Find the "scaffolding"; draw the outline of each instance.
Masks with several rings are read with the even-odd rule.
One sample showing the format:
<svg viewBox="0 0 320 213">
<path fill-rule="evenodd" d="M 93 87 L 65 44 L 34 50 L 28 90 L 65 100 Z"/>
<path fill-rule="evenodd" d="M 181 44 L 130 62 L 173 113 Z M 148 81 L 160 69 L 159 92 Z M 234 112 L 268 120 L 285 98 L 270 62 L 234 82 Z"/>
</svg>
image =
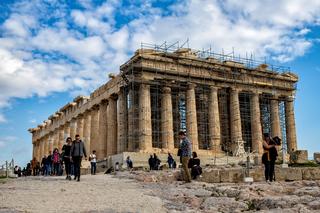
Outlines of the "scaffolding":
<svg viewBox="0 0 320 213">
<path fill-rule="evenodd" d="M 268 68 L 266 72 L 273 74 L 290 72 L 290 68 L 281 66 L 266 65 L 266 61 L 254 60 L 252 56 L 244 58 L 234 56 L 234 54 L 220 54 L 213 52 L 210 48 L 206 50 L 189 50 L 193 57 L 176 56 L 178 52 L 184 49 L 190 49 L 188 40 L 181 44 L 178 42 L 171 44 L 165 42 L 160 45 L 141 43 L 141 53 L 151 51 L 155 54 L 148 55 L 149 60 L 153 67 L 146 68 L 140 63 L 136 63 L 135 59 L 127 62 L 125 71 L 121 70 L 121 75 L 125 83 L 123 91 L 127 100 L 126 105 L 128 113 L 126 115 L 128 121 L 127 128 L 129 133 L 125 145 L 125 150 L 134 151 L 139 149 L 139 122 L 141 109 L 139 106 L 139 84 L 144 83 L 141 78 L 141 73 L 148 72 L 155 76 L 147 83 L 150 87 L 151 119 L 152 147 L 160 150 L 169 145 L 164 143 L 163 132 L 161 128 L 163 106 L 162 105 L 162 88 L 168 85 L 171 89 L 172 112 L 174 141 L 174 148 L 178 148 L 179 144 L 178 131 L 187 131 L 187 100 L 186 93 L 189 83 L 192 83 L 193 79 L 191 72 L 198 68 L 193 67 L 192 63 L 195 59 L 199 66 L 208 67 L 208 58 L 218 65 L 210 66 L 212 73 L 218 73 L 218 77 L 225 78 L 227 83 L 236 85 L 239 80 L 246 81 L 241 77 L 244 69 L 246 72 L 255 71 L 262 65 Z M 199 150 L 215 150 L 217 154 L 219 149 L 226 155 L 232 155 L 234 142 L 231 138 L 230 121 L 230 88 L 226 87 L 219 88 L 218 93 L 218 102 L 220 126 L 221 144 L 217 147 L 211 147 L 210 142 L 210 138 L 215 136 L 210 135 L 209 126 L 209 110 L 210 80 L 206 76 L 202 76 L 200 69 L 197 81 L 198 81 L 195 91 L 196 109 L 196 113 L 198 132 Z M 242 141 L 244 150 L 250 153 L 252 150 L 252 133 L 251 124 L 252 111 L 251 106 L 252 92 L 248 91 L 241 91 L 239 94 L 239 106 L 241 121 L 241 125 Z M 260 120 L 263 133 L 271 133 L 271 109 L 270 102 L 272 98 L 272 94 L 268 93 L 261 93 L 259 96 L 260 112 Z M 286 135 L 284 101 L 282 98 L 279 102 L 279 118 L 281 125 L 281 129 L 283 145 L 286 146 Z M 179 70 L 181 61 L 183 61 L 185 67 L 189 66 L 189 70 L 185 73 L 177 72 L 173 74 L 172 70 Z M 152 62 L 159 60 L 159 56 L 168 58 L 167 63 L 163 58 L 164 67 Z"/>
</svg>

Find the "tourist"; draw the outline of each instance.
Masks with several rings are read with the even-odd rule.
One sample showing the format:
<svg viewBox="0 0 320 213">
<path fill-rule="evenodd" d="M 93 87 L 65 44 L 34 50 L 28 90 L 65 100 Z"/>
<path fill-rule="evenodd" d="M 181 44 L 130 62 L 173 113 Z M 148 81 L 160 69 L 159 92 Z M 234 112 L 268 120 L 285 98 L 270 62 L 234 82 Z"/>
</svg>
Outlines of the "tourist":
<svg viewBox="0 0 320 213">
<path fill-rule="evenodd" d="M 173 167 L 173 164 L 174 160 L 171 154 L 169 153 L 168 152 L 168 157 L 167 162 L 170 169 L 174 168 Z"/>
<path fill-rule="evenodd" d="M 277 149 L 275 148 L 276 144 L 274 143 L 272 139 L 269 135 L 269 133 L 264 133 L 263 147 L 264 151 L 263 155 L 262 156 L 262 163 L 264 164 L 265 168 L 265 178 L 266 182 L 272 182 L 274 179 L 274 172 L 275 162 L 278 155 L 277 153 Z"/>
<path fill-rule="evenodd" d="M 148 162 L 150 170 L 153 170 L 155 165 L 155 161 L 152 154 L 151 156 L 150 154 L 150 159 L 149 157 Z"/>
<path fill-rule="evenodd" d="M 190 159 L 188 163 L 188 167 L 191 168 L 191 173 L 192 179 L 195 179 L 202 174 L 202 168 L 200 166 L 200 159 L 198 157 L 196 152 L 193 152 L 192 154 L 192 158 Z"/>
<path fill-rule="evenodd" d="M 60 154 L 58 149 L 56 148 L 55 148 L 52 156 L 53 168 L 53 174 L 54 176 L 58 176 L 59 174 Z"/>
<path fill-rule="evenodd" d="M 95 175 L 96 173 L 96 165 L 97 161 L 96 158 L 97 160 L 96 154 L 96 150 L 93 150 L 92 154 L 89 155 L 89 160 L 91 164 L 91 175 Z"/>
<path fill-rule="evenodd" d="M 42 170 L 41 174 L 44 175 L 45 175 L 46 169 L 46 156 L 44 155 L 41 161 L 41 170 Z"/>
<path fill-rule="evenodd" d="M 71 151 L 72 160 L 74 164 L 74 180 L 80 181 L 80 178 L 81 170 L 80 170 L 82 158 L 84 155 L 86 160 L 87 158 L 84 142 L 80 139 L 80 137 L 78 134 L 74 137 L 76 138 L 73 142 L 72 144 Z"/>
<path fill-rule="evenodd" d="M 38 175 L 36 173 L 37 161 L 35 157 L 34 157 L 31 162 L 32 175 L 34 176 Z"/>
<path fill-rule="evenodd" d="M 154 152 L 154 157 L 153 155 L 154 161 L 154 170 L 159 170 L 160 165 L 161 161 Z"/>
<path fill-rule="evenodd" d="M 48 176 L 46 175 L 51 175 L 52 163 L 52 155 L 50 150 L 49 153 L 46 159 L 46 171 L 45 175 Z"/>
<path fill-rule="evenodd" d="M 184 171 L 184 177 L 186 182 L 191 182 L 191 176 L 190 172 L 188 168 L 188 163 L 191 157 L 192 149 L 191 143 L 187 137 L 186 136 L 185 132 L 181 131 L 179 133 L 179 137 L 181 141 L 180 147 L 181 151 L 181 155 L 182 167 Z"/>
<path fill-rule="evenodd" d="M 128 156 L 126 160 L 127 167 L 130 171 L 133 167 L 133 163 L 131 159 L 130 160 L 130 156 Z"/>
<path fill-rule="evenodd" d="M 62 148 L 63 154 L 63 159 L 65 166 L 66 178 L 67 180 L 71 180 L 71 174 L 70 176 L 71 172 L 71 161 L 70 163 L 71 159 L 71 153 L 72 139 L 73 138 L 69 137 L 66 140 L 66 144 L 64 144 Z"/>
</svg>

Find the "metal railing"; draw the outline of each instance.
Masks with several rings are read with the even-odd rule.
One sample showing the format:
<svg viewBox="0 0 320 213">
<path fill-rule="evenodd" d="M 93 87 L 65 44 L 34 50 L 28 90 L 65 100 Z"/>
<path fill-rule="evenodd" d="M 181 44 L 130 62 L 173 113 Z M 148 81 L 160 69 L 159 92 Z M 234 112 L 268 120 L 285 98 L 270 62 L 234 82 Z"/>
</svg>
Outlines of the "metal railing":
<svg viewBox="0 0 320 213">
<path fill-rule="evenodd" d="M 5 176 L 7 179 L 10 175 L 14 174 L 14 169 L 15 165 L 14 163 L 14 159 L 10 160 L 12 161 L 5 161 L 5 163 L 1 165 L 0 166 L 0 176 Z"/>
</svg>

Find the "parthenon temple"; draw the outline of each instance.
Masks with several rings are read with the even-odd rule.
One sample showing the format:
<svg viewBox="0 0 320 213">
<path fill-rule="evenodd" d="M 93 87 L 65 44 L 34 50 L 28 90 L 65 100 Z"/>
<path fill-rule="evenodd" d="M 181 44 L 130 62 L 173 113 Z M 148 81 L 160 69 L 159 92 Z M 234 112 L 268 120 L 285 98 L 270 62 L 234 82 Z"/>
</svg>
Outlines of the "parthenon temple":
<svg viewBox="0 0 320 213">
<path fill-rule="evenodd" d="M 38 161 L 55 148 L 61 149 L 68 135 L 73 138 L 78 133 L 84 142 L 88 152 L 96 150 L 98 159 L 103 160 L 109 156 L 125 152 L 146 153 L 176 153 L 179 146 L 178 132 L 184 130 L 192 143 L 193 151 L 197 151 L 201 155 L 236 155 L 239 151 L 239 147 L 246 151 L 262 154 L 262 147 L 263 133 L 267 132 L 274 136 L 279 136 L 287 150 L 296 150 L 297 146 L 294 111 L 294 99 L 298 77 L 287 69 L 283 67 L 277 67 L 256 61 L 251 58 L 244 58 L 212 53 L 208 51 L 198 51 L 188 48 L 164 49 L 157 46 L 146 45 L 137 50 L 133 56 L 125 63 L 121 65 L 119 74 L 109 74 L 109 81 L 97 89 L 88 96 L 79 96 L 58 110 L 45 121 L 36 127 L 28 130 L 32 133 L 33 155 Z"/>
</svg>

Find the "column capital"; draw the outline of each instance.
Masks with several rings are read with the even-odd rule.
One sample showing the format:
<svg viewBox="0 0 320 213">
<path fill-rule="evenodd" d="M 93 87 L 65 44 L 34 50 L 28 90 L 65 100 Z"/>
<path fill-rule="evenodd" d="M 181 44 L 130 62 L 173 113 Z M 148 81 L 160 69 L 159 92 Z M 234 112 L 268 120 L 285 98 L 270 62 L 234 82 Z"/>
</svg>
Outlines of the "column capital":
<svg viewBox="0 0 320 213">
<path fill-rule="evenodd" d="M 287 102 L 293 102 L 294 100 L 294 96 L 288 96 L 285 98 Z"/>
<path fill-rule="evenodd" d="M 189 83 L 187 84 L 188 86 L 189 91 L 191 89 L 195 89 L 196 85 L 195 83 Z"/>
<path fill-rule="evenodd" d="M 219 87 L 215 85 L 211 85 L 210 87 L 211 91 L 217 91 L 222 87 Z"/>
<path fill-rule="evenodd" d="M 171 92 L 171 88 L 168 86 L 163 86 L 165 87 L 161 87 L 163 88 L 161 89 L 164 94 L 170 94 Z"/>
</svg>

